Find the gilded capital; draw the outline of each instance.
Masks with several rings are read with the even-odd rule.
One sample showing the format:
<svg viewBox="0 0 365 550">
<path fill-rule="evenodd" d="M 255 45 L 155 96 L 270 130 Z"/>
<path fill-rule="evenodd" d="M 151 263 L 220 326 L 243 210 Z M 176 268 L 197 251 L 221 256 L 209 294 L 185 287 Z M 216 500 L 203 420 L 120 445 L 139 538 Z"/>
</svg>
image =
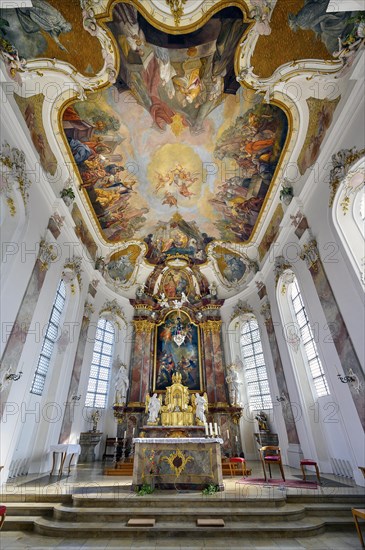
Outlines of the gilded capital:
<svg viewBox="0 0 365 550">
<path fill-rule="evenodd" d="M 200 324 L 204 332 L 204 333 L 211 332 L 215 333 L 219 333 L 221 329 L 222 321 L 220 320 L 208 320 Z"/>
<path fill-rule="evenodd" d="M 318 252 L 317 241 L 313 239 L 307 243 L 302 246 L 302 252 L 300 256 L 302 260 L 306 262 L 308 269 L 313 269 L 313 271 L 317 271 L 318 269 L 319 251 Z"/>
<path fill-rule="evenodd" d="M 154 323 L 148 320 L 133 320 L 133 322 L 134 328 L 136 333 L 151 333 L 155 325 Z"/>
</svg>

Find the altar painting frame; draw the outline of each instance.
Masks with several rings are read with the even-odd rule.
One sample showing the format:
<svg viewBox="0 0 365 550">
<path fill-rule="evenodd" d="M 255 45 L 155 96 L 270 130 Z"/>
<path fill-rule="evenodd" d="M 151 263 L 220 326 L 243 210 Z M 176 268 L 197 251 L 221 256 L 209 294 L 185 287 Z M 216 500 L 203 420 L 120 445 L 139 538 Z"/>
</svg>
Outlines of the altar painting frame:
<svg viewBox="0 0 365 550">
<path fill-rule="evenodd" d="M 161 322 L 155 325 L 154 346 L 153 390 L 153 392 L 162 393 L 166 392 L 166 388 L 172 385 L 172 374 L 179 371 L 183 374 L 182 384 L 188 387 L 189 393 L 204 392 L 204 387 L 203 380 L 200 331 L 199 325 L 193 321 L 189 314 L 182 309 L 178 312 L 177 310 L 171 310 L 167 312 Z M 180 347 L 171 339 L 167 343 L 161 338 L 161 334 L 166 326 L 166 322 L 170 317 L 173 321 L 180 315 L 184 325 L 188 324 L 193 328 L 191 341 L 185 341 Z M 179 369 L 174 369 L 166 355 L 172 356 L 174 365 L 178 365 L 182 363 L 183 358 L 191 364 L 190 359 L 196 364 L 196 370 L 195 379 L 192 373 L 195 367 L 184 369 L 181 364 Z M 185 371 L 188 379 L 184 381 L 184 375 Z M 166 369 L 162 367 L 167 363 L 169 364 Z M 165 358 L 163 364 L 162 361 L 163 356 Z"/>
</svg>

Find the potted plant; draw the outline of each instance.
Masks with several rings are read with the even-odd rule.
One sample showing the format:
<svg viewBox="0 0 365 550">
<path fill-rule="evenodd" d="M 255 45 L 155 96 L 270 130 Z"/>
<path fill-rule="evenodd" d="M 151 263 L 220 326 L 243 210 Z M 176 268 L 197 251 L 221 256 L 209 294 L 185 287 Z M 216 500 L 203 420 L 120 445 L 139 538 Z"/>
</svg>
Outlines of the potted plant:
<svg viewBox="0 0 365 550">
<path fill-rule="evenodd" d="M 60 193 L 61 198 L 62 198 L 67 206 L 70 206 L 74 200 L 75 198 L 75 194 L 71 186 L 70 186 L 62 189 Z"/>
<path fill-rule="evenodd" d="M 293 189 L 290 183 L 285 180 L 284 181 L 281 188 L 279 197 L 282 202 L 286 205 L 289 205 L 293 197 Z"/>
</svg>

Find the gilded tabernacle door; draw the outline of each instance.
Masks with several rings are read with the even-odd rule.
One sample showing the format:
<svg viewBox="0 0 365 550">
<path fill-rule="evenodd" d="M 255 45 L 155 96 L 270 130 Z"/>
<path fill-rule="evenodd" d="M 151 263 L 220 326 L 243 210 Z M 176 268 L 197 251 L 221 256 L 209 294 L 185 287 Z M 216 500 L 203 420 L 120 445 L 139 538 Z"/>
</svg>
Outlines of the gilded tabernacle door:
<svg viewBox="0 0 365 550">
<path fill-rule="evenodd" d="M 162 391 L 172 384 L 172 375 L 180 372 L 182 384 L 187 387 L 192 391 L 203 391 L 202 383 L 201 360 L 200 338 L 198 326 L 193 322 L 187 313 L 179 310 L 175 310 L 167 313 L 162 322 L 156 326 L 155 335 L 154 378 L 153 390 Z"/>
</svg>

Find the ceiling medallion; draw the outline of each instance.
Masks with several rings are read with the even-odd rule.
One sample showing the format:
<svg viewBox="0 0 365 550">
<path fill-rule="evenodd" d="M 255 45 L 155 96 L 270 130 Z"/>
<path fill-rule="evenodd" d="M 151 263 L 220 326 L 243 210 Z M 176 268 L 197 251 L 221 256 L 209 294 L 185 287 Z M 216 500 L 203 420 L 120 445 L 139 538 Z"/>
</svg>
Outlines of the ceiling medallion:
<svg viewBox="0 0 365 550">
<path fill-rule="evenodd" d="M 183 15 L 184 9 L 183 7 L 186 2 L 186 0 L 166 0 L 167 5 L 169 6 L 172 14 L 174 18 L 175 24 L 177 26 L 179 26 L 182 15 Z"/>
</svg>

